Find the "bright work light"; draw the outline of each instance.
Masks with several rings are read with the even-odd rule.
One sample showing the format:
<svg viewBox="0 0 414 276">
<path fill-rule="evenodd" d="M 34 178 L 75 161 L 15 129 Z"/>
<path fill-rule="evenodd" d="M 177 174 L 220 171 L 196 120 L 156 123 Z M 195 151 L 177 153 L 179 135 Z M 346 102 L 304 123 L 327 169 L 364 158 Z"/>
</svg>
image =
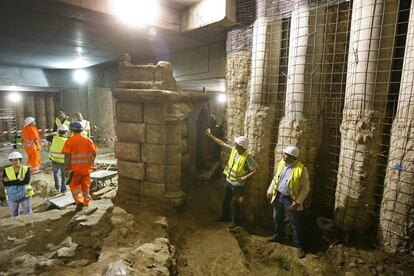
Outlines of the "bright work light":
<svg viewBox="0 0 414 276">
<path fill-rule="evenodd" d="M 86 82 L 88 80 L 89 76 L 89 75 L 87 71 L 82 69 L 77 69 L 79 70 L 75 70 L 73 75 L 74 79 L 77 83 L 82 84 Z"/>
<path fill-rule="evenodd" d="M 120 21 L 129 26 L 136 27 L 142 27 L 154 22 L 157 15 L 159 11 L 159 5 L 158 0 L 111 0 L 111 8 L 113 13 Z"/>
</svg>

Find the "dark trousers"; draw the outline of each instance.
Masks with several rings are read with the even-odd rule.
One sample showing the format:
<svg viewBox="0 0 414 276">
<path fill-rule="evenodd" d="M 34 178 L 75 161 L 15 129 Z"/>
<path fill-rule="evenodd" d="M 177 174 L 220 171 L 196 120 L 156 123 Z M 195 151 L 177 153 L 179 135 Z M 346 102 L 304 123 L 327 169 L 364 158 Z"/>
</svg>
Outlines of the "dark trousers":
<svg viewBox="0 0 414 276">
<path fill-rule="evenodd" d="M 284 214 L 286 213 L 290 222 L 292 226 L 292 233 L 293 243 L 295 246 L 304 250 L 305 249 L 304 244 L 303 234 L 302 211 L 290 210 L 289 207 L 292 203 L 292 198 L 289 196 L 285 196 L 278 192 L 277 198 L 273 202 L 273 215 L 274 229 L 273 238 L 278 239 L 282 239 L 284 236 Z"/>
<path fill-rule="evenodd" d="M 226 219 L 230 219 L 230 205 L 232 202 L 233 210 L 233 214 L 232 218 L 231 218 L 233 222 L 238 224 L 241 223 L 241 204 L 243 199 L 244 193 L 244 187 L 242 186 L 235 186 L 231 184 L 226 181 L 224 189 L 224 197 L 222 205 L 222 218 Z"/>
</svg>

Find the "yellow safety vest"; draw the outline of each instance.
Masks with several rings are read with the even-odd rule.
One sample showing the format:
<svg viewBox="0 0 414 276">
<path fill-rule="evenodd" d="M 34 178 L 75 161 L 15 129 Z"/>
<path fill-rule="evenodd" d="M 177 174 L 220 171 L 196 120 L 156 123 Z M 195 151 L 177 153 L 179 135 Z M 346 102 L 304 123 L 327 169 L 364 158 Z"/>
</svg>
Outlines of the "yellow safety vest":
<svg viewBox="0 0 414 276">
<path fill-rule="evenodd" d="M 62 124 L 61 120 L 58 116 L 55 120 L 55 122 L 58 129 Z M 65 120 L 63 122 L 64 125 L 68 126 L 69 130 L 70 129 L 70 125 L 71 123 L 68 118 L 65 118 Z"/>
<path fill-rule="evenodd" d="M 64 163 L 64 155 L 62 152 L 63 147 L 65 143 L 68 138 L 62 137 L 58 135 L 55 135 L 52 140 L 52 143 L 49 150 L 49 158 L 53 161 L 57 163 Z"/>
<path fill-rule="evenodd" d="M 9 180 L 11 181 L 18 180 L 23 181 L 24 178 L 29 168 L 28 166 L 21 166 L 17 178 L 12 165 L 8 167 L 6 168 L 5 169 L 6 175 Z M 33 189 L 31 185 L 29 184 L 27 184 L 25 185 L 26 189 L 26 197 L 29 197 L 33 195 Z M 6 191 L 6 195 L 7 197 L 7 193 Z"/>
<path fill-rule="evenodd" d="M 227 164 L 223 172 L 229 179 L 233 181 L 237 181 L 236 178 L 246 175 L 249 172 L 244 168 L 248 157 L 250 154 L 247 150 L 241 155 L 240 155 L 236 161 L 234 161 L 237 151 L 235 147 L 233 147 Z"/>
<path fill-rule="evenodd" d="M 297 200 L 298 196 L 300 192 L 300 179 L 303 171 L 304 165 L 304 164 L 299 161 L 297 161 L 290 176 L 288 187 L 289 187 L 290 195 L 291 196 L 293 200 Z M 278 186 L 281 173 L 285 164 L 284 160 L 281 160 L 279 163 L 276 174 L 274 178 L 273 195 L 274 196 L 276 196 L 277 192 L 277 188 Z"/>
</svg>

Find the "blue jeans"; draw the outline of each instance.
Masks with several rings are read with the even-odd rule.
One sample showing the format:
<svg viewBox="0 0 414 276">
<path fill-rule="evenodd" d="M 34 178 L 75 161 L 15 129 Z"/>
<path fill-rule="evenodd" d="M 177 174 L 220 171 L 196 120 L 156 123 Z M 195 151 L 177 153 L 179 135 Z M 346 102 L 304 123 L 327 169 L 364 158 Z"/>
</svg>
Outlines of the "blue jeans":
<svg viewBox="0 0 414 276">
<path fill-rule="evenodd" d="M 66 182 L 65 175 L 65 167 L 64 163 L 59 163 L 52 161 L 53 179 L 54 177 L 55 186 L 56 190 L 61 191 L 62 193 L 66 191 L 66 185 L 65 180 Z"/>
<path fill-rule="evenodd" d="M 273 215 L 274 229 L 273 238 L 278 239 L 282 239 L 284 236 L 284 214 L 286 213 L 291 224 L 292 228 L 292 232 L 293 244 L 297 247 L 305 250 L 304 243 L 303 235 L 302 212 L 294 210 L 290 210 L 289 207 L 292 203 L 292 198 L 289 196 L 285 196 L 280 193 L 278 193 L 276 198 L 273 202 Z"/>
<path fill-rule="evenodd" d="M 7 201 L 11 216 L 11 217 L 15 217 L 19 215 L 19 206 L 21 206 L 23 210 L 23 214 L 26 215 L 32 214 L 32 207 L 31 209 L 32 201 L 32 197 L 27 197 L 20 201 L 14 202 L 16 201 Z"/>
</svg>

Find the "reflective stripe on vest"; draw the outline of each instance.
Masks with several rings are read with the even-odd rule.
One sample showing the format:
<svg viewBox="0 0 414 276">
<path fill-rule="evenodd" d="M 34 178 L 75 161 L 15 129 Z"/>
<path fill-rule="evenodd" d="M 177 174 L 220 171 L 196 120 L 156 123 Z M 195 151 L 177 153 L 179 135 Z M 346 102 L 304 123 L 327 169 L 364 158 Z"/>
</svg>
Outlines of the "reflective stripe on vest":
<svg viewBox="0 0 414 276">
<path fill-rule="evenodd" d="M 34 147 L 35 145 L 34 140 L 30 139 L 23 139 L 22 142 L 23 140 L 23 145 L 26 147 Z"/>
<path fill-rule="evenodd" d="M 64 145 L 67 139 L 68 138 L 62 137 L 58 136 L 60 135 L 55 135 L 53 138 L 51 146 L 49 152 L 49 156 L 52 161 L 59 163 L 64 163 L 64 154 L 61 152 Z"/>
<path fill-rule="evenodd" d="M 229 179 L 233 181 L 237 181 L 236 178 L 246 175 L 248 171 L 246 171 L 244 167 L 248 157 L 250 154 L 247 150 L 234 161 L 237 151 L 235 147 L 233 147 L 227 164 L 223 172 Z"/>
<path fill-rule="evenodd" d="M 5 168 L 6 175 L 9 180 L 11 181 L 18 180 L 23 181 L 26 174 L 29 169 L 29 167 L 27 166 L 22 166 L 21 165 L 17 178 L 12 165 L 9 167 Z M 31 185 L 29 184 L 27 184 L 25 185 L 26 189 L 26 197 L 29 197 L 33 195 L 33 189 Z"/>
<path fill-rule="evenodd" d="M 304 164 L 299 161 L 297 161 L 294 167 L 290 176 L 288 187 L 289 187 L 290 195 L 294 201 L 295 200 L 296 200 L 299 194 L 300 190 L 300 179 L 303 171 L 304 165 Z M 274 180 L 273 195 L 275 196 L 277 192 L 277 188 L 279 183 L 280 176 L 284 167 L 285 163 L 283 159 L 279 162 L 279 163 L 276 174 Z"/>
<path fill-rule="evenodd" d="M 95 156 L 94 154 L 88 153 L 85 154 L 81 153 L 72 153 L 71 155 L 71 159 L 70 163 L 73 164 L 93 164 L 93 163 Z"/>
</svg>

